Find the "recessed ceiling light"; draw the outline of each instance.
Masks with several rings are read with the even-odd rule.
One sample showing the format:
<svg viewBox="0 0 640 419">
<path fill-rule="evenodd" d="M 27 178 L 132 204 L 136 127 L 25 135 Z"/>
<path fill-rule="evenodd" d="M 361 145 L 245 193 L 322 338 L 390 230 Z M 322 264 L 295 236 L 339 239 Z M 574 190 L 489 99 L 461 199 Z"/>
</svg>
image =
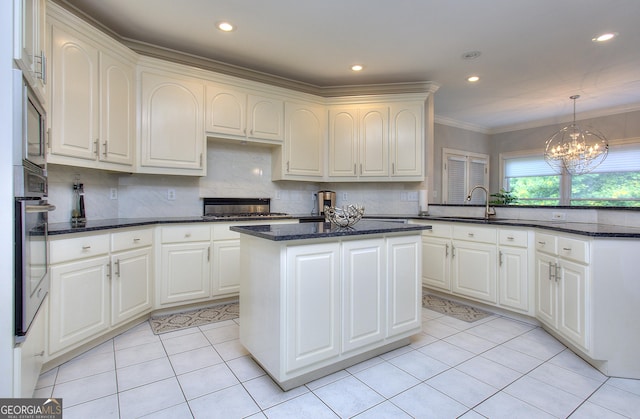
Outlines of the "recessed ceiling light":
<svg viewBox="0 0 640 419">
<path fill-rule="evenodd" d="M 363 66 L 361 65 L 356 64 L 356 65 L 351 66 L 351 70 L 356 72 L 361 71 L 363 70 Z"/>
<path fill-rule="evenodd" d="M 222 31 L 226 32 L 230 32 L 234 30 L 235 30 L 235 28 L 231 23 L 227 22 L 218 22 L 217 24 L 217 28 Z"/>
<path fill-rule="evenodd" d="M 472 76 L 467 77 L 467 81 L 473 83 L 474 83 L 480 80 L 479 76 L 474 75 Z"/>
<path fill-rule="evenodd" d="M 611 40 L 617 36 L 619 34 L 612 32 L 607 32 L 609 33 L 605 33 L 595 36 L 592 40 L 592 41 L 597 43 L 604 42 Z"/>
</svg>

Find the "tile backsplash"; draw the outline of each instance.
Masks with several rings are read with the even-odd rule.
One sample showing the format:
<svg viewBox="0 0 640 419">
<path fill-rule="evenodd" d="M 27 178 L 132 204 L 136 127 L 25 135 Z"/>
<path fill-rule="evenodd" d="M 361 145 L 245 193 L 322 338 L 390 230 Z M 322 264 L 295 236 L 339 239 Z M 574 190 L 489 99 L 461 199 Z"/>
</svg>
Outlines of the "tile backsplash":
<svg viewBox="0 0 640 419">
<path fill-rule="evenodd" d="M 355 202 L 364 205 L 368 214 L 388 214 L 411 215 L 419 213 L 417 193 L 421 183 L 325 183 L 282 181 L 271 181 L 271 148 L 267 146 L 226 141 L 210 140 L 208 144 L 207 177 L 199 177 L 133 174 L 119 173 L 57 165 L 49 165 L 49 201 L 58 208 L 50 215 L 50 222 L 65 222 L 70 220 L 73 194 L 72 186 L 76 178 L 84 184 L 87 219 L 197 216 L 202 214 L 202 197 L 270 197 L 272 211 L 296 214 L 309 214 L 315 207 L 314 194 L 319 190 L 332 190 L 337 192 L 337 206 Z M 117 199 L 111 199 L 111 190 L 116 189 Z M 175 199 L 169 199 L 169 190 L 175 191 Z"/>
</svg>

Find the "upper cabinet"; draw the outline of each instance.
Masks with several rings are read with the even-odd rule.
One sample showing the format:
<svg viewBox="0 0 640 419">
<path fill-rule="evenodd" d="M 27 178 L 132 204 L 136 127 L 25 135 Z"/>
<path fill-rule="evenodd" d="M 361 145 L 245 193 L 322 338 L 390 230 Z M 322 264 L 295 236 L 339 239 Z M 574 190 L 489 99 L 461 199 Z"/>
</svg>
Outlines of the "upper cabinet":
<svg viewBox="0 0 640 419">
<path fill-rule="evenodd" d="M 328 173 L 331 181 L 352 181 L 356 179 L 360 181 L 424 181 L 425 142 L 424 137 L 424 99 L 400 102 L 392 95 L 380 98 L 380 103 L 356 105 L 335 105 L 329 107 L 329 152 Z M 344 102 L 350 98 L 341 98 Z"/>
<path fill-rule="evenodd" d="M 203 120 L 204 104 L 204 86 L 201 80 L 193 79 L 176 74 L 153 69 L 142 69 L 140 76 L 141 82 L 141 101 L 140 108 L 141 134 L 138 172 L 149 173 L 178 174 L 200 176 L 206 175 L 206 139 Z"/>
<path fill-rule="evenodd" d="M 389 147 L 388 124 L 389 118 L 388 107 L 382 106 L 369 105 L 364 107 L 331 107 L 329 111 L 329 177 L 338 177 L 350 179 L 370 177 L 383 177 L 388 176 L 388 153 Z"/>
<path fill-rule="evenodd" d="M 250 93 L 221 84 L 208 84 L 206 88 L 206 130 L 209 135 L 235 139 L 281 143 L 283 139 L 284 123 L 284 109 L 283 100 L 277 98 Z"/>
<path fill-rule="evenodd" d="M 48 162 L 131 172 L 134 161 L 133 154 L 135 139 L 135 65 L 130 56 L 118 53 L 119 46 L 113 41 L 115 50 L 111 50 L 93 41 L 94 35 L 81 33 L 55 21 L 51 26 L 51 70 L 52 76 L 50 116 L 51 126 Z"/>
<path fill-rule="evenodd" d="M 296 102 L 285 102 L 285 139 L 283 147 L 276 150 L 273 155 L 272 166 L 272 179 L 277 180 L 304 180 L 317 181 L 323 179 L 325 172 L 324 166 L 326 139 L 326 114 L 323 106 L 312 103 Z"/>
<path fill-rule="evenodd" d="M 398 179 L 405 178 L 408 180 L 420 180 L 424 179 L 424 168 L 425 152 L 424 137 L 425 133 L 424 120 L 424 102 L 403 102 L 390 105 L 390 148 L 391 176 Z"/>
<path fill-rule="evenodd" d="M 46 38 L 45 16 L 46 12 L 46 0 L 14 0 L 14 26 L 15 30 L 14 39 L 14 57 L 18 66 L 23 72 L 24 77 L 39 98 L 42 103 L 46 103 L 46 95 L 45 86 L 47 81 Z"/>
</svg>

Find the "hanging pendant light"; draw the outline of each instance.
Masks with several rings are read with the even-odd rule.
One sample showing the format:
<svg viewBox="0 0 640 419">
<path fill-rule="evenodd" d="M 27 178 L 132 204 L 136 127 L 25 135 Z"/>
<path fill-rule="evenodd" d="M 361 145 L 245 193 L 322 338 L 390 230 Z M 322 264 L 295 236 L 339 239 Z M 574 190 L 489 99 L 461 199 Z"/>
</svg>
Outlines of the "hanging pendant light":
<svg viewBox="0 0 640 419">
<path fill-rule="evenodd" d="M 573 120 L 572 124 L 561 129 L 552 135 L 546 142 L 544 156 L 545 160 L 557 173 L 561 173 L 565 170 L 572 175 L 579 175 L 591 172 L 605 159 L 608 153 L 608 143 L 606 139 L 602 134 L 592 128 L 582 129 L 576 124 L 576 101 L 580 96 L 575 94 L 569 98 L 573 100 Z"/>
</svg>

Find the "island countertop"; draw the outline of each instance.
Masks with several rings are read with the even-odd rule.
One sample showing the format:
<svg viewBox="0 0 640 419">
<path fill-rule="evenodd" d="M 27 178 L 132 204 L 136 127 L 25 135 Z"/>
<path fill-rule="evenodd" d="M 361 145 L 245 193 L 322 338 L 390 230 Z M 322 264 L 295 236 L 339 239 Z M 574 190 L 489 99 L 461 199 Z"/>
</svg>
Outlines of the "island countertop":
<svg viewBox="0 0 640 419">
<path fill-rule="evenodd" d="M 273 241 L 285 241 L 315 239 L 323 238 L 379 234 L 413 232 L 431 229 L 430 225 L 408 224 L 394 222 L 362 220 L 352 227 L 339 227 L 328 222 L 314 222 L 295 224 L 258 225 L 244 226 L 232 226 L 229 230 Z"/>
</svg>

